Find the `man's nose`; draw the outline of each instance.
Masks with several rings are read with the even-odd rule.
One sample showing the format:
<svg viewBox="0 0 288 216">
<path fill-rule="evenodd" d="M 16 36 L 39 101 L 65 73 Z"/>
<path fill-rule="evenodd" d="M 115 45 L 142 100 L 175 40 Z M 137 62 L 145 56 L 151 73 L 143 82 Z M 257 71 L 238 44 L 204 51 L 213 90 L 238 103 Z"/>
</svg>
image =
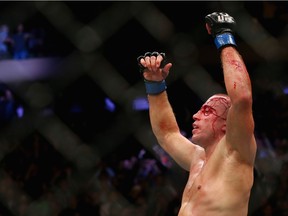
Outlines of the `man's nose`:
<svg viewBox="0 0 288 216">
<path fill-rule="evenodd" d="M 200 110 L 193 115 L 193 119 L 195 120 L 199 119 L 199 114 Z"/>
</svg>

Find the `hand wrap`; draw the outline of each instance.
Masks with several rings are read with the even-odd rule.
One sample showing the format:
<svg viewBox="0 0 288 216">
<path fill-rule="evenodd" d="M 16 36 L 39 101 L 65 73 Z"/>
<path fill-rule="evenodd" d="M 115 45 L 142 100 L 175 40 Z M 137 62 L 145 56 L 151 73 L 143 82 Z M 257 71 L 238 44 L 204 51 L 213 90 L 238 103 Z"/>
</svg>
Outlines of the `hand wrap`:
<svg viewBox="0 0 288 216">
<path fill-rule="evenodd" d="M 146 92 L 147 94 L 156 95 L 166 90 L 167 88 L 166 84 L 165 79 L 161 81 L 157 81 L 147 80 L 144 77 L 144 83 L 146 88 Z M 147 68 L 142 65 L 140 61 L 143 58 L 145 59 L 145 57 L 150 56 L 148 57 L 153 56 L 158 57 L 156 56 L 160 55 L 164 58 L 163 59 L 161 63 L 160 68 L 163 68 L 166 63 L 166 58 L 165 53 L 152 52 L 146 52 L 142 57 L 142 55 L 137 58 L 138 65 L 142 76 L 143 77 L 144 70 L 147 69 Z"/>
</svg>

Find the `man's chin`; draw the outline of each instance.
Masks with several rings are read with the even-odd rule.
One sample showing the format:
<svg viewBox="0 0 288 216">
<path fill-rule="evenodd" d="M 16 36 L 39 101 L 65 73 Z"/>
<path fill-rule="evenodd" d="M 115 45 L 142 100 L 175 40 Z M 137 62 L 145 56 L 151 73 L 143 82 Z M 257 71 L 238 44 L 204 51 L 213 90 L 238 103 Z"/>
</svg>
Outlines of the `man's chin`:
<svg viewBox="0 0 288 216">
<path fill-rule="evenodd" d="M 192 134 L 191 141 L 194 143 L 192 144 L 197 144 L 198 142 L 197 137 L 196 137 L 193 135 Z"/>
</svg>

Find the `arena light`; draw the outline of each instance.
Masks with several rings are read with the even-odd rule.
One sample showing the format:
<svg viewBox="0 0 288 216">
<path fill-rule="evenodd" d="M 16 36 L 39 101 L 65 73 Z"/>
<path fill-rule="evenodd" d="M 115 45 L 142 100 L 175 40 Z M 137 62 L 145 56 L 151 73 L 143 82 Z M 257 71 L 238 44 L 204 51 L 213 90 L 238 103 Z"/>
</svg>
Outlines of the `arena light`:
<svg viewBox="0 0 288 216">
<path fill-rule="evenodd" d="M 111 112 L 114 112 L 116 108 L 116 107 L 114 103 L 111 99 L 107 97 L 106 99 L 105 97 L 105 109 Z"/>
<path fill-rule="evenodd" d="M 283 89 L 283 93 L 287 95 L 288 93 L 288 86 L 285 86 Z"/>
<path fill-rule="evenodd" d="M 146 97 L 138 97 L 134 99 L 133 102 L 133 110 L 141 111 L 142 110 L 148 110 L 149 108 L 149 106 L 148 101 Z"/>
</svg>

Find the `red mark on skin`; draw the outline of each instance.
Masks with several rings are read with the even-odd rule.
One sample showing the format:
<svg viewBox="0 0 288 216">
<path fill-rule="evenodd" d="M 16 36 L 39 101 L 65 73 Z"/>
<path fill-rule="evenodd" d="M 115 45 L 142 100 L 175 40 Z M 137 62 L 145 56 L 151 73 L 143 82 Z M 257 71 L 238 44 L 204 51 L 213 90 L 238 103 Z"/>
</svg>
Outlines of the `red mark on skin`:
<svg viewBox="0 0 288 216">
<path fill-rule="evenodd" d="M 234 82 L 234 86 L 233 86 L 235 90 L 236 88 L 236 82 Z"/>
<path fill-rule="evenodd" d="M 226 121 L 227 112 L 230 106 L 227 100 L 228 99 L 223 98 L 219 97 L 221 98 L 215 98 L 210 101 L 210 105 L 211 107 L 215 107 L 220 105 L 224 106 L 224 110 L 223 112 L 216 115 L 217 118 L 215 118 L 212 124 L 213 131 L 214 133 L 215 138 L 216 136 L 216 131 L 215 126 L 214 126 L 218 118 L 222 118 L 221 117 L 225 119 Z"/>
<path fill-rule="evenodd" d="M 240 66 L 240 62 L 235 60 L 232 60 L 231 63 L 237 67 L 235 68 L 239 68 Z"/>
<path fill-rule="evenodd" d="M 169 123 L 169 120 L 168 123 L 166 119 L 164 119 L 160 121 L 159 124 L 159 128 L 163 131 L 169 132 L 176 131 L 178 129 L 177 125 Z"/>
</svg>

